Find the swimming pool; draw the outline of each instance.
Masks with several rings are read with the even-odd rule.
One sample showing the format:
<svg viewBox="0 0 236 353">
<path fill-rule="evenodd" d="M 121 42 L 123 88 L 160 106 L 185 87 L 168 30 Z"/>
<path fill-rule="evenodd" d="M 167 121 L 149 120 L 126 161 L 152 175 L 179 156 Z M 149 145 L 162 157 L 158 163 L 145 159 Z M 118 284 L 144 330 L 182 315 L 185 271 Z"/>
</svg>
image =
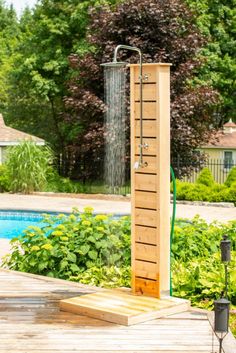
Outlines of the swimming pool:
<svg viewBox="0 0 236 353">
<path fill-rule="evenodd" d="M 7 210 L 0 210 L 0 239 L 11 239 L 17 237 L 22 234 L 25 229 L 29 226 L 35 226 L 42 227 L 46 225 L 46 223 L 42 222 L 43 218 L 44 218 L 43 214 L 54 215 L 58 215 L 58 212 L 48 212 L 50 211 L 44 212 L 35 211 Z M 114 220 L 118 219 L 123 216 L 127 216 L 127 214 L 118 214 L 111 216 Z M 62 214 L 68 215 L 70 214 L 65 212 Z M 95 211 L 94 215 L 98 214 Z"/>
<path fill-rule="evenodd" d="M 36 212 L 32 211 L 28 212 L 24 211 L 0 211 L 0 238 L 9 239 L 11 239 L 20 235 L 21 235 L 26 228 L 31 225 L 42 227 L 46 224 L 42 222 L 43 218 L 42 213 L 44 212 Z"/>
</svg>

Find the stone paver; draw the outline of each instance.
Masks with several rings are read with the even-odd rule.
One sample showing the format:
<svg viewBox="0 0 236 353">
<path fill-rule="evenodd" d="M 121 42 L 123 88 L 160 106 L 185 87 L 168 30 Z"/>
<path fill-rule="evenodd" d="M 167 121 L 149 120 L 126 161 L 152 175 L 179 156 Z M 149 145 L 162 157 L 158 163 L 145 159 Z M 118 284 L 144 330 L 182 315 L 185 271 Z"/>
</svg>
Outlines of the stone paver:
<svg viewBox="0 0 236 353">
<path fill-rule="evenodd" d="M 111 200 L 89 199 L 74 197 L 60 197 L 46 196 L 30 195 L 8 194 L 0 194 L 0 210 L 27 210 L 46 211 L 67 212 L 71 212 L 73 207 L 77 207 L 81 212 L 85 206 L 92 206 L 96 213 L 130 214 L 130 201 Z M 208 222 L 215 220 L 222 222 L 236 219 L 236 207 L 231 208 L 221 207 L 200 206 L 192 205 L 177 204 L 176 211 L 176 216 L 179 218 L 193 218 L 197 213 Z M 172 211 L 172 205 L 170 205 L 171 209 Z"/>
<path fill-rule="evenodd" d="M 60 197 L 48 196 L 30 195 L 8 194 L 0 194 L 0 210 L 25 210 L 44 211 L 67 212 L 71 212 L 73 207 L 77 207 L 81 212 L 85 206 L 92 206 L 96 213 L 105 213 L 126 214 L 130 214 L 130 203 L 126 201 L 116 201 L 106 200 L 92 199 L 88 199 L 73 197 Z"/>
</svg>

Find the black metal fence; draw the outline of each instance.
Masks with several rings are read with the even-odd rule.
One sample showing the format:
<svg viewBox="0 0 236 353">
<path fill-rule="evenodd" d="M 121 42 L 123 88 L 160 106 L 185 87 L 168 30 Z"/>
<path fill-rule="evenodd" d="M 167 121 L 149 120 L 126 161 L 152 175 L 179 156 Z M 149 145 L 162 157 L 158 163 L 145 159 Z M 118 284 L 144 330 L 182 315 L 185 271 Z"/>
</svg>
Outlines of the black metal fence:
<svg viewBox="0 0 236 353">
<path fill-rule="evenodd" d="M 176 177 L 183 181 L 194 183 L 197 179 L 200 173 L 203 168 L 208 168 L 212 174 L 213 178 L 214 178 L 215 182 L 222 184 L 225 182 L 228 175 L 231 169 L 236 166 L 236 161 L 231 159 L 210 159 L 206 161 L 193 163 L 179 159 L 174 160 L 176 161 L 172 161 L 172 166 L 175 172 Z"/>
<path fill-rule="evenodd" d="M 224 183 L 232 167 L 236 167 L 236 160 L 218 159 L 210 159 L 206 161 L 196 162 L 192 161 L 188 161 L 178 158 L 171 162 L 173 168 L 175 173 L 175 177 L 183 181 L 194 183 L 197 179 L 200 173 L 203 168 L 208 168 L 211 172 L 215 181 L 216 182 L 221 184 Z M 105 185 L 104 180 L 103 166 L 104 162 L 102 161 L 93 162 L 93 174 L 89 176 L 86 174 L 83 175 L 83 171 L 81 168 L 79 181 L 80 181 L 83 192 L 88 193 L 112 194 L 119 195 L 125 195 L 130 194 L 131 190 L 130 183 L 130 174 L 129 163 L 127 163 L 125 185 L 112 187 Z"/>
</svg>

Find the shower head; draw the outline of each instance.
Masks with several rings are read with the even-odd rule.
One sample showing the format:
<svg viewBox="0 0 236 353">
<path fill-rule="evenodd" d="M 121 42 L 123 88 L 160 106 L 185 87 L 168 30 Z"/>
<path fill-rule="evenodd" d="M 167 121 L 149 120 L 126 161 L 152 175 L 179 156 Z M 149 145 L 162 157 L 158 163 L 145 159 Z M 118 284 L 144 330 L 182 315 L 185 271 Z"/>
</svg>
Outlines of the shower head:
<svg viewBox="0 0 236 353">
<path fill-rule="evenodd" d="M 106 67 L 109 68 L 119 68 L 127 66 L 127 63 L 126 62 L 116 61 L 111 61 L 113 62 L 103 63 L 100 65 L 103 66 L 106 68 Z"/>
</svg>

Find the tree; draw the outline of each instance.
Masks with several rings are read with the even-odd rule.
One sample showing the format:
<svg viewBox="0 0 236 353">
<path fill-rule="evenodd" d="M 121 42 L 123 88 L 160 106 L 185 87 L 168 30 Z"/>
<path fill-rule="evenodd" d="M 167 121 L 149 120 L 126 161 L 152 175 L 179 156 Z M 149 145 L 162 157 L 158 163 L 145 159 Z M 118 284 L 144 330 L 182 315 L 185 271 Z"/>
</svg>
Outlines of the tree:
<svg viewBox="0 0 236 353">
<path fill-rule="evenodd" d="M 104 109 L 103 100 L 103 74 L 100 65 L 103 62 L 111 61 L 114 49 L 119 43 L 139 47 L 143 53 L 144 62 L 172 62 L 171 83 L 171 113 L 172 159 L 179 155 L 189 161 L 201 158 L 196 153 L 196 148 L 207 141 L 216 123 L 213 114 L 214 106 L 217 102 L 218 94 L 206 85 L 191 85 L 190 81 L 196 71 L 202 64 L 197 55 L 200 49 L 206 42 L 197 27 L 196 20 L 185 4 L 179 0 L 170 0 L 166 1 L 158 0 L 130 0 L 121 3 L 114 7 L 98 8 L 91 12 L 91 22 L 87 39 L 94 50 L 85 55 L 70 55 L 70 62 L 77 74 L 70 82 L 70 95 L 65 100 L 69 112 L 68 117 L 72 122 L 83 124 L 85 132 L 74 147 L 79 152 L 86 146 L 91 155 L 99 159 L 103 151 L 101 142 L 102 138 L 103 114 Z M 124 52 L 119 56 L 122 61 L 137 62 L 137 56 L 131 52 Z M 99 141 L 97 145 L 96 156 L 94 152 L 94 140 Z"/>
<path fill-rule="evenodd" d="M 88 45 L 85 40 L 85 36 L 88 19 L 88 7 L 99 1 L 73 0 L 43 0 L 35 6 L 33 13 L 27 8 L 20 20 L 21 37 L 14 58 L 14 67 L 9 78 L 10 82 L 9 97 L 6 114 L 8 123 L 10 123 L 14 126 L 32 134 L 36 134 L 50 142 L 56 151 L 63 154 L 63 159 L 66 165 L 67 156 L 66 147 L 74 136 L 76 132 L 72 131 L 62 113 L 64 110 L 63 98 L 67 91 L 66 83 L 70 76 L 70 70 L 68 57 L 71 52 L 82 54 L 88 50 Z M 77 131 L 81 130 L 81 126 L 77 125 Z"/>
<path fill-rule="evenodd" d="M 12 68 L 12 53 L 14 52 L 17 42 L 19 33 L 19 29 L 16 14 L 12 6 L 10 8 L 6 7 L 4 1 L 0 0 L 0 111 L 4 111 L 7 102 L 8 96 L 8 87 L 9 89 L 8 75 Z"/>
<path fill-rule="evenodd" d="M 198 18 L 198 24 L 201 30 L 210 40 L 207 46 L 202 50 L 202 54 L 205 58 L 206 64 L 201 67 L 200 74 L 200 78 L 203 82 L 207 82 L 220 92 L 221 98 L 221 104 L 218 111 L 219 118 L 219 125 L 221 126 L 231 118 L 236 122 L 236 40 L 236 36 L 235 32 L 236 28 L 236 0 L 186 0 L 197 14 Z"/>
</svg>

